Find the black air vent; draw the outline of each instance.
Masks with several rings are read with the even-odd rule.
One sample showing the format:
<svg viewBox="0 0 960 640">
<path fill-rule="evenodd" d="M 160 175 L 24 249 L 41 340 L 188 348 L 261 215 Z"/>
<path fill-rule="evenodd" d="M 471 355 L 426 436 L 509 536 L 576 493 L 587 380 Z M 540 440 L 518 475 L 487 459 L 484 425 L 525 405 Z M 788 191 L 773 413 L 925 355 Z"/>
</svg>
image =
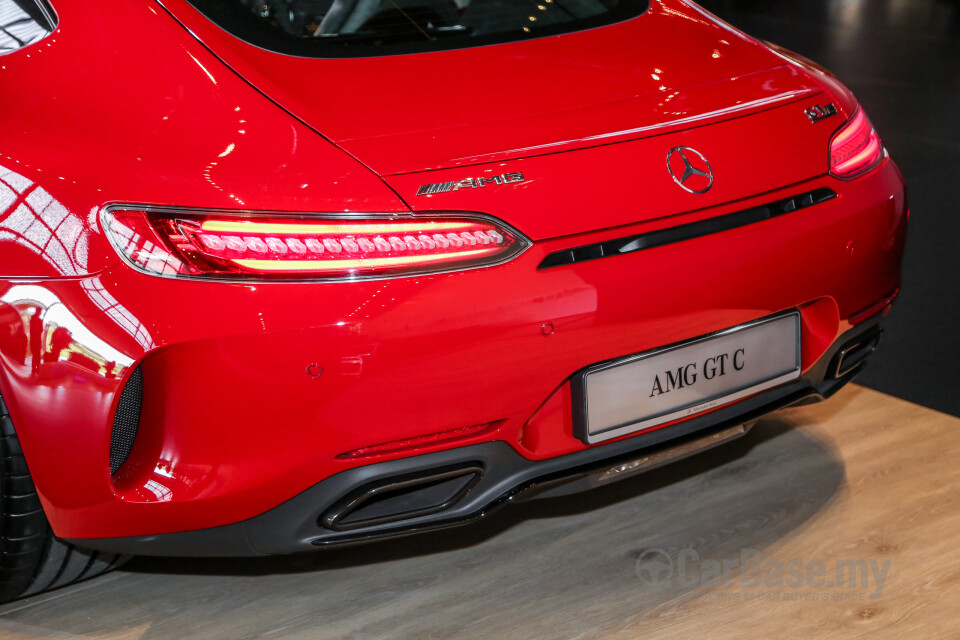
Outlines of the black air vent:
<svg viewBox="0 0 960 640">
<path fill-rule="evenodd" d="M 767 220 L 834 199 L 838 195 L 829 188 L 822 188 L 815 191 L 801 194 L 749 209 L 696 222 L 637 235 L 555 252 L 548 255 L 537 268 L 546 269 L 631 253 L 721 232 Z"/>
<path fill-rule="evenodd" d="M 115 474 L 128 458 L 132 449 L 137 435 L 140 419 L 142 396 L 142 370 L 138 367 L 130 376 L 121 394 L 115 414 L 111 439 L 110 456 L 110 464 L 111 474 Z"/>
</svg>

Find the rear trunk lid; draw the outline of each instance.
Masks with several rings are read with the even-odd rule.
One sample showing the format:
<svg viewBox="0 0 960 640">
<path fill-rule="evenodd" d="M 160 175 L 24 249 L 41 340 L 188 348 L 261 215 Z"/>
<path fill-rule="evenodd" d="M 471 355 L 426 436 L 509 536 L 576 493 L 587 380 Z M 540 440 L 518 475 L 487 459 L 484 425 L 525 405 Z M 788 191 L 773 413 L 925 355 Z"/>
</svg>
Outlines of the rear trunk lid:
<svg viewBox="0 0 960 640">
<path fill-rule="evenodd" d="M 312 58 L 289 56 L 253 46 L 217 27 L 184 0 L 164 0 L 165 6 L 226 63 L 274 101 L 382 176 L 415 209 L 471 209 L 500 216 L 535 240 L 630 223 L 741 198 L 825 173 L 830 123 L 814 127 L 802 112 L 823 89 L 816 80 L 767 49 L 679 0 L 654 0 L 645 15 L 616 24 L 553 37 L 447 51 L 369 58 Z M 701 152 L 716 172 L 716 185 L 705 195 L 692 195 L 675 186 L 665 166 L 669 149 L 687 145 Z M 416 195 L 423 185 L 503 175 L 522 172 L 525 181 L 425 196 Z"/>
<path fill-rule="evenodd" d="M 482 211 L 508 222 L 535 241 L 656 220 L 734 202 L 793 185 L 828 173 L 828 140 L 840 117 L 813 125 L 803 112 L 818 101 L 814 97 L 805 103 L 791 104 L 750 115 L 663 135 L 557 153 L 426 172 L 387 176 L 387 183 L 417 211 Z M 709 163 L 714 182 L 706 193 L 691 193 L 677 184 L 667 167 L 668 154 L 679 146 L 699 152 Z M 710 184 L 705 178 L 695 177 L 685 184 L 699 190 Z M 702 166 L 693 151 L 685 153 L 695 165 Z M 674 157 L 674 165 L 682 169 L 682 161 Z M 451 182 L 461 188 L 447 187 Z"/>
</svg>

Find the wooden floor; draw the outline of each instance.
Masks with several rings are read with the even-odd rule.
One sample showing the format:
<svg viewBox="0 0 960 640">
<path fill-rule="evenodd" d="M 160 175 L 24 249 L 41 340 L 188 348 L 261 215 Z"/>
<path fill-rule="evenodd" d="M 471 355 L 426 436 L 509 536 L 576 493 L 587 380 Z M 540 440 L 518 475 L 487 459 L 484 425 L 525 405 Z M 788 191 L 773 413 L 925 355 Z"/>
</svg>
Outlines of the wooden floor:
<svg viewBox="0 0 960 640">
<path fill-rule="evenodd" d="M 960 636 L 960 420 L 858 387 L 849 388 L 827 403 L 789 410 L 761 423 L 741 442 L 590 494 L 512 506 L 476 528 L 389 543 L 289 558 L 214 561 L 137 559 L 128 568 L 74 587 L 0 607 L 0 638 L 364 638 L 512 639 L 619 638 L 943 638 Z"/>
</svg>

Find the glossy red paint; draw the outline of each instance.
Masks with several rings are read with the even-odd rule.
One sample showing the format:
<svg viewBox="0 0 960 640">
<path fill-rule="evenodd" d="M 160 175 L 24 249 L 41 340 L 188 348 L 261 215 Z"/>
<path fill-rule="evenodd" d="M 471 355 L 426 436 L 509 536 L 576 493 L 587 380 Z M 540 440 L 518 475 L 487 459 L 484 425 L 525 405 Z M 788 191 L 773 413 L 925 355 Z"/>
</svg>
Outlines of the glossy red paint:
<svg viewBox="0 0 960 640">
<path fill-rule="evenodd" d="M 740 118 L 670 134 L 496 163 L 387 177 L 388 184 L 417 211 L 467 210 L 488 212 L 517 228 L 535 241 L 650 221 L 657 221 L 695 210 L 703 210 L 771 191 L 771 187 L 798 184 L 825 174 L 829 170 L 828 140 L 842 121 L 838 116 L 812 126 L 803 109 L 824 99 L 822 93 L 812 98 Z M 667 152 L 681 145 L 701 151 L 712 167 L 716 180 L 708 192 L 699 195 L 680 189 L 667 172 Z M 417 197 L 419 185 L 476 176 L 497 175 L 506 171 L 521 172 L 527 181 L 516 184 L 461 189 L 455 192 Z"/>
<path fill-rule="evenodd" d="M 232 209 L 240 208 L 297 211 L 408 211 L 403 202 L 364 166 L 279 109 L 224 66 L 156 4 L 146 1 L 126 3 L 95 11 L 77 2 L 57 2 L 60 23 L 55 33 L 40 44 L 0 57 L 0 69 L 5 97 L 0 106 L 5 145 L 0 152 L 0 173 L 11 183 L 26 185 L 14 202 L 3 201 L 7 213 L 14 213 L 22 200 L 31 206 L 1 223 L 6 240 L 0 264 L 0 276 L 37 278 L 90 275 L 120 261 L 99 230 L 96 215 L 107 202 L 122 202 Z M 47 245 L 52 230 L 57 241 Z"/>
<path fill-rule="evenodd" d="M 372 59 L 315 59 L 284 56 L 247 44 L 211 23 L 185 0 L 162 0 L 162 4 L 235 70 L 301 120 L 384 175 L 491 162 L 656 135 L 717 121 L 813 95 L 823 86 L 753 40 L 705 16 L 681 0 L 655 0 L 646 15 L 619 24 L 565 35 L 486 47 Z M 304 78 L 322 78 L 330 81 L 304 82 Z"/>
<path fill-rule="evenodd" d="M 213 26 L 182 0 L 117 3 L 108 9 L 59 0 L 60 27 L 42 44 L 0 58 L 5 136 L 0 172 L 0 384 L 49 520 L 57 535 L 75 539 L 149 535 L 227 525 L 263 513 L 340 471 L 374 462 L 491 440 L 504 440 L 528 460 L 544 459 L 588 448 L 572 435 L 568 378 L 586 365 L 689 339 L 789 309 L 802 309 L 804 369 L 812 365 L 860 313 L 897 290 L 907 217 L 902 177 L 891 160 L 851 182 L 829 177 L 829 140 L 857 108 L 837 80 L 746 38 L 679 0 L 656 0 L 649 14 L 625 23 L 566 36 L 449 52 L 357 60 L 298 60 L 252 48 Z M 470 271 L 358 282 L 214 282 L 153 278 L 124 264 L 103 237 L 96 216 L 110 203 L 293 212 L 479 212 L 502 220 L 535 242 L 508 264 Z M 536 268 L 551 252 L 712 218 L 822 187 L 837 191 L 838 199 L 761 223 L 632 254 L 547 270 Z M 120 388 L 137 365 L 144 376 L 143 418 L 131 457 L 116 476 L 109 474 L 109 437 Z M 717 183 L 703 196 L 682 191 L 667 172 L 667 153 L 675 146 L 692 146 L 710 160 Z M 418 197 L 420 185 L 507 173 L 522 171 L 525 181 Z M 448 79 L 464 65 L 496 70 L 467 84 L 447 80 L 408 91 L 413 74 Z M 486 424 L 496 426 L 359 457 L 343 454 Z M 811 125 L 803 110 L 825 102 L 836 102 L 839 115 Z M 328 78 L 324 83 L 299 83 L 304 76 Z"/>
</svg>

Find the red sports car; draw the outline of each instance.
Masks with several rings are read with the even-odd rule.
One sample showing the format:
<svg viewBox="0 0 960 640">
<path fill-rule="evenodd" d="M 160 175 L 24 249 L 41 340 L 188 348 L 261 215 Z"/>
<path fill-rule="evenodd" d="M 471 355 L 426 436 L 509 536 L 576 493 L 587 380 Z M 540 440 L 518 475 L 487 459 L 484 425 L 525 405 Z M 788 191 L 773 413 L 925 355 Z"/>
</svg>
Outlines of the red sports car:
<svg viewBox="0 0 960 640">
<path fill-rule="evenodd" d="M 288 553 L 469 523 L 508 503 L 603 485 L 742 435 L 758 417 L 788 405 L 829 396 L 853 378 L 881 339 L 880 323 L 898 291 L 908 212 L 903 179 L 854 96 L 826 70 L 788 51 L 750 38 L 686 0 L 131 0 L 119 2 L 0 0 L 0 427 L 0 598 L 7 600 L 97 574 L 129 554 L 233 556 Z"/>
</svg>

